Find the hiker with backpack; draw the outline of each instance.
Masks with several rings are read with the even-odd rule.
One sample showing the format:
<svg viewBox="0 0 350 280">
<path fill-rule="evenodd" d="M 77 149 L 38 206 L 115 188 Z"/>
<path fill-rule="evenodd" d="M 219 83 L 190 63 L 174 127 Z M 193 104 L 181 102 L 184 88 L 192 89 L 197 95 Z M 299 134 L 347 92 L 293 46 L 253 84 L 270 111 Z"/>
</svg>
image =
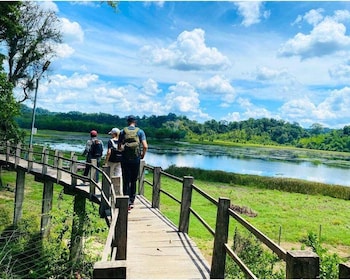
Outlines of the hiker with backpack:
<svg viewBox="0 0 350 280">
<path fill-rule="evenodd" d="M 107 152 L 105 160 L 105 165 L 109 166 L 110 168 L 110 176 L 118 177 L 122 177 L 121 163 L 122 159 L 122 151 L 118 149 L 118 142 L 120 131 L 118 128 L 112 128 L 112 130 L 107 134 L 111 135 L 111 139 L 109 139 L 107 146 L 108 149 Z"/>
<path fill-rule="evenodd" d="M 128 126 L 123 129 L 120 133 L 119 138 L 119 142 L 118 146 L 120 150 L 123 147 L 121 167 L 122 165 L 123 190 L 124 195 L 129 195 L 129 210 L 133 208 L 136 195 L 136 184 L 139 173 L 140 161 L 142 159 L 145 157 L 148 146 L 145 133 L 142 129 L 136 127 L 136 120 L 135 116 L 131 115 L 127 118 Z"/>
<path fill-rule="evenodd" d="M 96 130 L 91 130 L 90 132 L 90 136 L 91 138 L 87 141 L 85 149 L 82 155 L 86 155 L 86 162 L 90 164 L 86 164 L 86 166 L 83 175 L 87 177 L 91 168 L 91 162 L 92 158 L 97 160 L 97 167 L 100 167 L 100 163 L 103 152 L 103 142 L 99 139 L 97 138 L 98 134 Z M 96 172 L 95 181 L 98 182 L 99 178 L 99 173 L 97 169 Z"/>
</svg>

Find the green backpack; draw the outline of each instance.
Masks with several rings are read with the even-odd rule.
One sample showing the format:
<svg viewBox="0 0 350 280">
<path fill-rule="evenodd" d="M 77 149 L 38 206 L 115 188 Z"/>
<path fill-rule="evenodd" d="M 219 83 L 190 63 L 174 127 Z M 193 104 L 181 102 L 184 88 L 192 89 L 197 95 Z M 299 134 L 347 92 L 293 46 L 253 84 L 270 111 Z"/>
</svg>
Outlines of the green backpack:
<svg viewBox="0 0 350 280">
<path fill-rule="evenodd" d="M 126 127 L 122 130 L 124 130 L 124 148 L 123 155 L 125 159 L 129 160 L 133 160 L 139 157 L 140 155 L 140 143 L 138 134 L 139 128 L 136 127 L 136 128 L 132 130 L 127 127 Z"/>
</svg>

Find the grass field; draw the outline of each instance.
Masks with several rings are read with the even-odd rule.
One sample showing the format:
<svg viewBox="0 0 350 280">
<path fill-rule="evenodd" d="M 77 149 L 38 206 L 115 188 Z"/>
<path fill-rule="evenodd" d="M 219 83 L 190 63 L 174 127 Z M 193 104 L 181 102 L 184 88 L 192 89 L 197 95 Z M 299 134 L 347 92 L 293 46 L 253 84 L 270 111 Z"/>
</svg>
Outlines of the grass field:
<svg viewBox="0 0 350 280">
<path fill-rule="evenodd" d="M 284 249 L 300 249 L 304 247 L 303 242 L 310 232 L 317 234 L 323 246 L 345 258 L 350 258 L 350 235 L 348 234 L 350 227 L 349 213 L 350 201 L 319 195 L 311 195 L 285 192 L 277 190 L 273 190 L 211 182 L 195 180 L 194 184 L 214 198 L 225 197 L 230 199 L 232 204 L 248 209 L 257 216 L 241 214 L 244 218 L 274 241 L 279 242 Z M 195 217 L 191 215 L 189 233 L 210 260 L 213 237 Z M 215 230 L 216 208 L 208 201 L 193 191 L 192 208 L 202 216 L 211 227 Z M 178 226 L 180 206 L 166 195 L 161 194 L 161 211 Z M 175 181 L 162 176 L 161 181 L 161 188 L 181 199 L 181 183 Z M 230 223 L 230 238 L 233 238 L 235 227 L 242 228 L 239 224 L 231 218 Z M 146 185 L 145 195 L 151 200 L 151 188 Z M 147 180 L 152 181 L 151 177 Z"/>
</svg>

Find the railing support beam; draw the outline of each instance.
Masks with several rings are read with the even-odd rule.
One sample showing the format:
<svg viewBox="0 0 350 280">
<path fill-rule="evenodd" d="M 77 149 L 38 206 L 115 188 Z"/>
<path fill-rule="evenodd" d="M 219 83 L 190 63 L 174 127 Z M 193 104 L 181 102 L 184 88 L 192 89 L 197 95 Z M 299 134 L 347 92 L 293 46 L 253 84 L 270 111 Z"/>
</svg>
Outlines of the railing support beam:
<svg viewBox="0 0 350 280">
<path fill-rule="evenodd" d="M 229 215 L 228 210 L 230 206 L 230 200 L 226 198 L 219 198 L 219 203 L 218 203 L 216 223 L 215 235 L 213 253 L 211 269 L 210 276 L 211 279 L 224 279 L 225 272 L 226 258 L 226 252 L 225 245 L 228 239 L 229 223 Z"/>
<path fill-rule="evenodd" d="M 152 208 L 154 208 L 159 209 L 160 203 L 160 197 L 161 179 L 161 167 L 155 167 L 154 170 L 153 176 L 153 180 L 152 199 Z"/>
<path fill-rule="evenodd" d="M 319 269 L 320 265 L 319 256 L 315 253 L 310 251 L 300 250 L 291 251 L 287 252 L 286 261 L 286 279 L 314 279 L 319 278 Z"/>
<path fill-rule="evenodd" d="M 192 186 L 194 179 L 192 176 L 184 176 L 183 181 L 182 195 L 181 204 L 181 209 L 179 223 L 179 231 L 188 234 L 190 215 L 190 211 L 192 196 Z"/>
<path fill-rule="evenodd" d="M 15 226 L 19 222 L 22 217 L 23 209 L 24 194 L 25 178 L 25 171 L 21 169 L 17 169 L 16 180 L 15 199 L 14 214 L 14 218 L 13 223 Z"/>
</svg>

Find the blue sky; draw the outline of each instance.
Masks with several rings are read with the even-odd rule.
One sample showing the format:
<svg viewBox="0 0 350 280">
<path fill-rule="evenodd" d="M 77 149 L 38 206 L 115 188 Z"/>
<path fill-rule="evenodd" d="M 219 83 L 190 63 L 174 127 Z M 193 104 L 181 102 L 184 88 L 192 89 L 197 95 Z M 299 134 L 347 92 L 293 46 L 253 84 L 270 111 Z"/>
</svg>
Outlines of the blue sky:
<svg viewBox="0 0 350 280">
<path fill-rule="evenodd" d="M 328 127 L 340 128 L 350 123 L 350 2 L 342 1 L 251 2 L 209 1 L 120 2 L 117 12 L 105 4 L 98 2 L 46 2 L 40 2 L 43 7 L 54 9 L 60 18 L 64 42 L 56 48 L 58 56 L 51 61 L 48 79 L 41 79 L 36 106 L 57 112 L 79 111 L 84 112 L 101 112 L 122 116 L 133 114 L 140 116 L 163 115 L 171 112 L 201 122 L 208 120 L 242 121 L 251 118 L 274 118 L 297 123 L 307 128 L 316 122 Z M 32 107 L 32 101 L 26 104 Z"/>
</svg>

